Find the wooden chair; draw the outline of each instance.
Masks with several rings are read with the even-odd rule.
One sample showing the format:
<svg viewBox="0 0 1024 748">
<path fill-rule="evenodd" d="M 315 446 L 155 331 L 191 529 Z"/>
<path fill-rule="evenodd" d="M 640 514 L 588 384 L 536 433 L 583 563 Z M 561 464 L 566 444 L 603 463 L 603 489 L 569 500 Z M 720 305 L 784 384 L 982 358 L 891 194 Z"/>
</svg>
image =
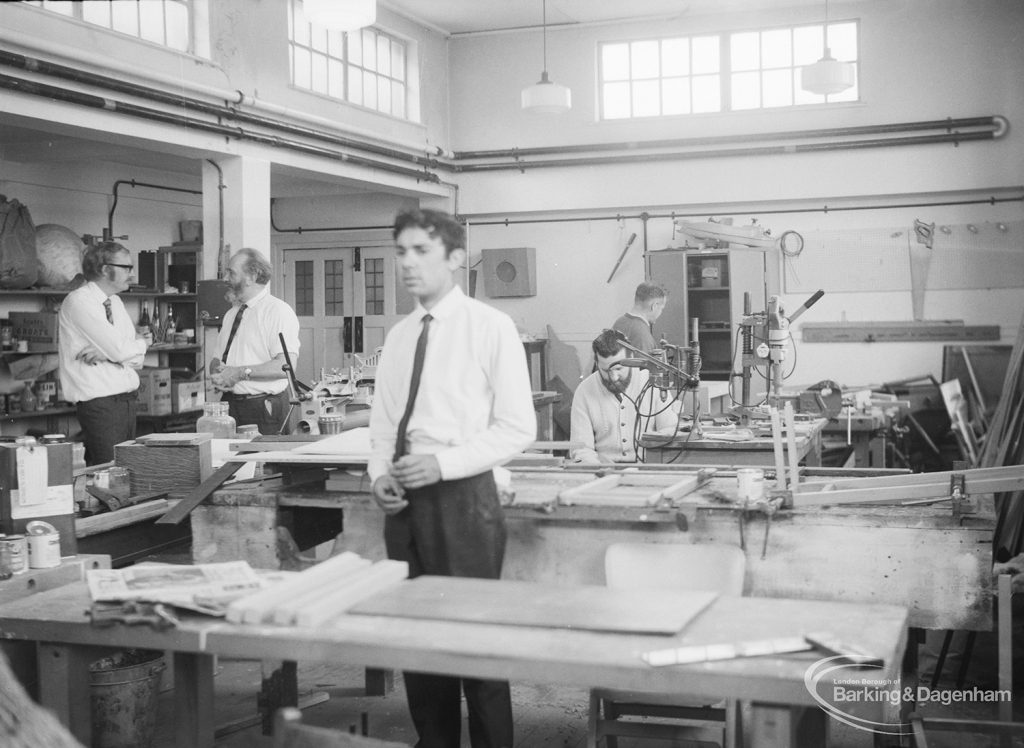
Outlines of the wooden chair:
<svg viewBox="0 0 1024 748">
<path fill-rule="evenodd" d="M 273 742 L 274 748 L 411 748 L 408 744 L 372 738 L 334 729 L 311 725 L 303 724 L 301 711 L 293 707 L 286 707 L 278 710 L 275 714 Z"/>
<path fill-rule="evenodd" d="M 706 737 L 723 746 L 735 745 L 739 727 L 738 704 L 731 700 L 712 705 L 699 696 L 592 689 L 590 696 L 587 747 L 597 748 L 603 739 L 607 748 L 617 748 L 617 737 L 699 741 Z M 607 549 L 605 557 L 606 585 L 612 588 L 665 588 L 700 591 L 713 591 L 725 595 L 742 596 L 746 561 L 744 552 L 739 547 L 707 544 L 689 544 L 614 543 Z M 625 717 L 642 717 L 646 719 L 622 719 Z"/>
</svg>

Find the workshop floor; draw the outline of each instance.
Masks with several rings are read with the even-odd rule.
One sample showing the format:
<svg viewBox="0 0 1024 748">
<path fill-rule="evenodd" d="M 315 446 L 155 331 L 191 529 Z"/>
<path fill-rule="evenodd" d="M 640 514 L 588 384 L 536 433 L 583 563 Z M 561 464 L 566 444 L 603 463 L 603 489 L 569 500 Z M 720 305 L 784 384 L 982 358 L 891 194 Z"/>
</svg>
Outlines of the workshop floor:
<svg viewBox="0 0 1024 748">
<path fill-rule="evenodd" d="M 299 663 L 300 699 L 316 692 L 330 696 L 326 701 L 304 709 L 304 721 L 343 730 L 360 730 L 365 716 L 369 734 L 373 737 L 415 744 L 415 734 L 408 716 L 400 677 L 396 677 L 395 690 L 385 697 L 367 697 L 362 695 L 364 671 L 361 667 Z M 516 722 L 516 748 L 584 748 L 586 743 L 587 691 L 581 688 L 513 684 L 512 691 Z M 253 721 L 262 674 L 260 662 L 218 661 L 215 681 L 218 724 L 219 728 Z M 262 735 L 259 723 L 222 734 L 216 743 L 219 748 L 271 748 L 272 739 Z M 932 704 L 920 709 L 924 717 L 967 717 L 975 719 L 997 719 L 995 706 L 958 704 L 947 707 Z M 969 745 L 973 748 L 996 748 L 997 739 L 953 733 L 929 734 L 929 746 L 951 748 Z M 848 727 L 833 721 L 831 727 L 833 748 L 872 748 L 873 736 L 869 733 Z M 161 696 L 157 736 L 152 748 L 173 748 L 171 692 L 166 690 Z M 620 739 L 619 748 L 668 748 L 669 742 Z M 1016 720 L 1024 721 L 1024 698 L 1018 698 L 1019 707 Z M 1013 746 L 1024 746 L 1024 740 L 1016 739 Z M 464 734 L 463 747 L 468 748 L 468 739 Z"/>
</svg>

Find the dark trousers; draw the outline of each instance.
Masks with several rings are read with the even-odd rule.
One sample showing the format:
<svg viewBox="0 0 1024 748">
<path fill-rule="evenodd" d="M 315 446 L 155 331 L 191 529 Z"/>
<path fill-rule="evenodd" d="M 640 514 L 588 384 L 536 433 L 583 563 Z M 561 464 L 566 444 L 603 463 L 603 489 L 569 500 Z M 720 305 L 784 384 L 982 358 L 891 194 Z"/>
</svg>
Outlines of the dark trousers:
<svg viewBox="0 0 1024 748">
<path fill-rule="evenodd" d="M 262 396 L 238 396 L 231 393 L 222 393 L 222 400 L 229 402 L 229 414 L 235 419 L 237 427 L 252 424 L 259 426 L 260 435 L 274 435 L 279 434 L 288 414 L 289 398 L 287 389 L 280 393 Z"/>
<path fill-rule="evenodd" d="M 405 493 L 410 505 L 402 511 L 386 517 L 384 534 L 388 558 L 409 562 L 410 578 L 425 574 L 496 579 L 500 576 L 506 541 L 505 523 L 492 473 L 452 481 L 445 481 Z M 459 748 L 461 732 L 461 689 L 466 696 L 470 737 L 473 748 L 512 748 L 513 724 L 509 684 L 505 682 L 468 679 L 422 673 L 405 672 L 404 676 L 410 713 L 419 735 L 418 748 Z"/>
<path fill-rule="evenodd" d="M 96 398 L 91 400 L 78 402 L 76 406 L 78 420 L 81 427 L 87 466 L 114 461 L 114 445 L 136 438 L 137 390 L 130 392 Z"/>
</svg>

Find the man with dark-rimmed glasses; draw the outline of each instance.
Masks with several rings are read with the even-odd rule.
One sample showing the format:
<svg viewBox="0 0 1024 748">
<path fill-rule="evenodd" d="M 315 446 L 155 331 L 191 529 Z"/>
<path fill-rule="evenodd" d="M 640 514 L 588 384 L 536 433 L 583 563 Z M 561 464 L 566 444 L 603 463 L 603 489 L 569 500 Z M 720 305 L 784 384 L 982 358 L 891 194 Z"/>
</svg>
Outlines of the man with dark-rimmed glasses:
<svg viewBox="0 0 1024 748">
<path fill-rule="evenodd" d="M 136 431 L 136 407 L 139 384 L 137 370 L 143 366 L 144 357 L 151 339 L 148 332 L 138 332 L 118 294 L 127 290 L 134 279 L 134 266 L 129 250 L 117 242 L 102 242 L 88 247 L 83 256 L 83 274 L 88 282 L 67 295 L 59 312 L 59 372 L 64 400 L 75 403 L 88 465 L 110 462 L 114 459 L 114 444 L 134 438 Z"/>
</svg>

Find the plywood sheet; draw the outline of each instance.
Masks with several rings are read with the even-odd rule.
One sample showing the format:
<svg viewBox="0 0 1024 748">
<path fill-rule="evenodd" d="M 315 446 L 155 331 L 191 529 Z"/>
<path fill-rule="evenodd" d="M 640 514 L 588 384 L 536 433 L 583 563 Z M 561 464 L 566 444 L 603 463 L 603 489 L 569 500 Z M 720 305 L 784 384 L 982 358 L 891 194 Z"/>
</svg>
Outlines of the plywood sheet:
<svg viewBox="0 0 1024 748">
<path fill-rule="evenodd" d="M 452 621 L 666 635 L 678 633 L 716 598 L 716 593 L 669 590 L 612 590 L 602 586 L 566 586 L 513 581 L 430 576 L 422 576 L 393 586 L 351 607 L 349 613 Z"/>
</svg>

